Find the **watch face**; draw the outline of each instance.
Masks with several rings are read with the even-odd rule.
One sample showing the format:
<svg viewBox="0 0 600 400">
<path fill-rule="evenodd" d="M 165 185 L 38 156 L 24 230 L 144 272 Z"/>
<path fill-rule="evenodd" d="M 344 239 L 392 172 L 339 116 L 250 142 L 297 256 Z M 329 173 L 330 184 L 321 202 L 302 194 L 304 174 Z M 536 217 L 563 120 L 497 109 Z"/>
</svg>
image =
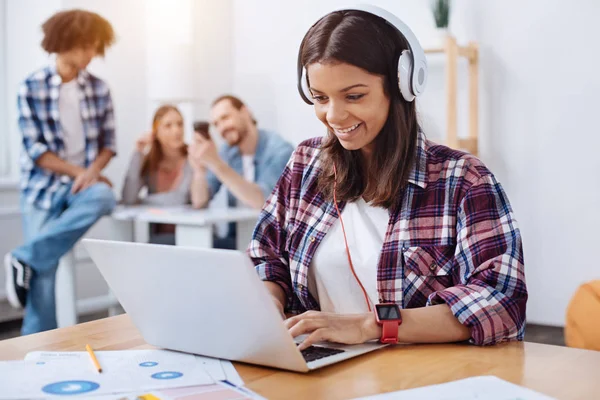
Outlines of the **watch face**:
<svg viewBox="0 0 600 400">
<path fill-rule="evenodd" d="M 398 305 L 392 304 L 377 304 L 376 307 L 377 313 L 379 320 L 383 321 L 390 320 L 397 320 L 401 319 Z"/>
</svg>

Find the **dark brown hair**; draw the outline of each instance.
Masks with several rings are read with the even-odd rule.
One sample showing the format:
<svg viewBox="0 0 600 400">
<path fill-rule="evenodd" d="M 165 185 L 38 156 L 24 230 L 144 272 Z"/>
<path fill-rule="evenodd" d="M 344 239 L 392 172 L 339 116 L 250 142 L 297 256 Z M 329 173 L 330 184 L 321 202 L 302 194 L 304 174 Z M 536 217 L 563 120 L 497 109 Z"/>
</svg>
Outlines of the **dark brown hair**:
<svg viewBox="0 0 600 400">
<path fill-rule="evenodd" d="M 149 151 L 144 158 L 141 169 L 140 174 L 142 177 L 151 176 L 157 172 L 159 164 L 163 157 L 163 152 L 162 147 L 157 137 L 157 129 L 161 119 L 165 115 L 170 111 L 174 111 L 183 117 L 179 109 L 172 105 L 163 105 L 157 109 L 154 115 L 152 125 L 152 143 Z M 181 149 L 182 155 L 187 156 L 188 153 L 186 144 Z"/>
<path fill-rule="evenodd" d="M 361 150 L 345 150 L 331 130 L 323 142 L 320 158 L 323 171 L 319 177 L 318 184 L 327 200 L 333 200 L 334 174 L 334 164 L 337 171 L 337 187 L 336 196 L 339 201 L 354 201 L 362 196 L 376 206 L 390 208 L 399 201 L 401 191 L 407 183 L 409 174 L 414 163 L 419 127 L 417 119 L 415 103 L 406 101 L 402 98 L 398 86 L 397 62 L 402 51 L 409 48 L 405 39 L 400 33 L 381 18 L 361 11 L 338 11 L 327 15 L 314 25 L 308 32 L 303 41 L 300 53 L 301 63 L 304 67 L 314 63 L 347 63 L 384 78 L 384 92 L 391 99 L 388 117 L 381 131 L 374 140 L 374 156 L 369 162 L 368 171 Z"/>
<path fill-rule="evenodd" d="M 49 53 L 59 53 L 71 50 L 77 48 L 83 48 L 97 44 L 96 50 L 97 54 L 103 56 L 106 48 L 110 47 L 115 41 L 115 37 L 113 29 L 110 23 L 105 19 L 96 13 L 78 9 L 64 11 L 58 12 L 48 19 L 42 26 L 44 37 L 41 43 L 42 48 Z"/>
<path fill-rule="evenodd" d="M 237 97 L 232 95 L 226 94 L 227 95 L 222 95 L 215 99 L 212 104 L 211 107 L 213 107 L 217 104 L 224 100 L 229 100 L 234 108 L 238 110 L 241 110 L 245 105 L 242 100 Z M 257 122 L 256 119 L 252 116 L 251 116 L 253 124 L 257 126 Z"/>
</svg>

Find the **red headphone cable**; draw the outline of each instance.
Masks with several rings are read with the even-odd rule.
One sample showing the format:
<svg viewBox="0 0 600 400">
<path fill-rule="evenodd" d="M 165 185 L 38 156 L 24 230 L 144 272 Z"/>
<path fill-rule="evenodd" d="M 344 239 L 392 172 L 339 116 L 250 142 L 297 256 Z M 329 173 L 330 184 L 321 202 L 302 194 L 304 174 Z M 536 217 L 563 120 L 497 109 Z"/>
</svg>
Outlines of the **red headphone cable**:
<svg viewBox="0 0 600 400">
<path fill-rule="evenodd" d="M 339 217 L 340 221 L 345 244 L 348 260 L 352 273 L 360 287 L 363 293 L 369 312 L 372 312 L 371 303 L 365 289 L 363 285 L 358 277 L 356 273 L 353 265 L 349 248 L 342 216 L 338 207 L 337 202 L 336 194 L 337 184 L 337 173 L 335 164 L 333 165 L 334 177 L 334 189 L 333 193 L 334 205 Z"/>
</svg>

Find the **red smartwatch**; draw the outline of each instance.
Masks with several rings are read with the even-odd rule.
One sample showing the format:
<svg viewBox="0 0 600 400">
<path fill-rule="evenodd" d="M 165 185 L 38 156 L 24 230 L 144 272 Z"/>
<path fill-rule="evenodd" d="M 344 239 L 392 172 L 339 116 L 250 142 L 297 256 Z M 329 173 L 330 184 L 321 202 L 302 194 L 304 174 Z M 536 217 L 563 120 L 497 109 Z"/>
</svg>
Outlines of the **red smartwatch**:
<svg viewBox="0 0 600 400">
<path fill-rule="evenodd" d="M 386 344 L 396 344 L 398 341 L 398 329 L 402 322 L 400 310 L 397 304 L 393 303 L 381 303 L 375 305 L 375 314 L 377 323 L 382 326 L 382 335 L 379 342 Z"/>
</svg>

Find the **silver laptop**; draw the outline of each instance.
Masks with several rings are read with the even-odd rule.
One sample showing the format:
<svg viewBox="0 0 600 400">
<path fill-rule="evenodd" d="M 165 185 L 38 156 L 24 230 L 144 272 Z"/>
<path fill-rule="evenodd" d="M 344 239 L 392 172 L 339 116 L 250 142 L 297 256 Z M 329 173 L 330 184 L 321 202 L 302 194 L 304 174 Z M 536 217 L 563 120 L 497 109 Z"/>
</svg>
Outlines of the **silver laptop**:
<svg viewBox="0 0 600 400">
<path fill-rule="evenodd" d="M 312 370 L 372 351 L 385 346 L 376 342 L 357 345 L 341 345 L 321 343 L 301 352 L 297 348 L 297 343 L 288 332 L 265 286 L 258 276 L 249 257 L 243 252 L 235 251 L 84 239 L 83 242 L 90 255 L 125 310 L 148 343 L 159 347 L 207 356 L 302 372 Z"/>
</svg>

